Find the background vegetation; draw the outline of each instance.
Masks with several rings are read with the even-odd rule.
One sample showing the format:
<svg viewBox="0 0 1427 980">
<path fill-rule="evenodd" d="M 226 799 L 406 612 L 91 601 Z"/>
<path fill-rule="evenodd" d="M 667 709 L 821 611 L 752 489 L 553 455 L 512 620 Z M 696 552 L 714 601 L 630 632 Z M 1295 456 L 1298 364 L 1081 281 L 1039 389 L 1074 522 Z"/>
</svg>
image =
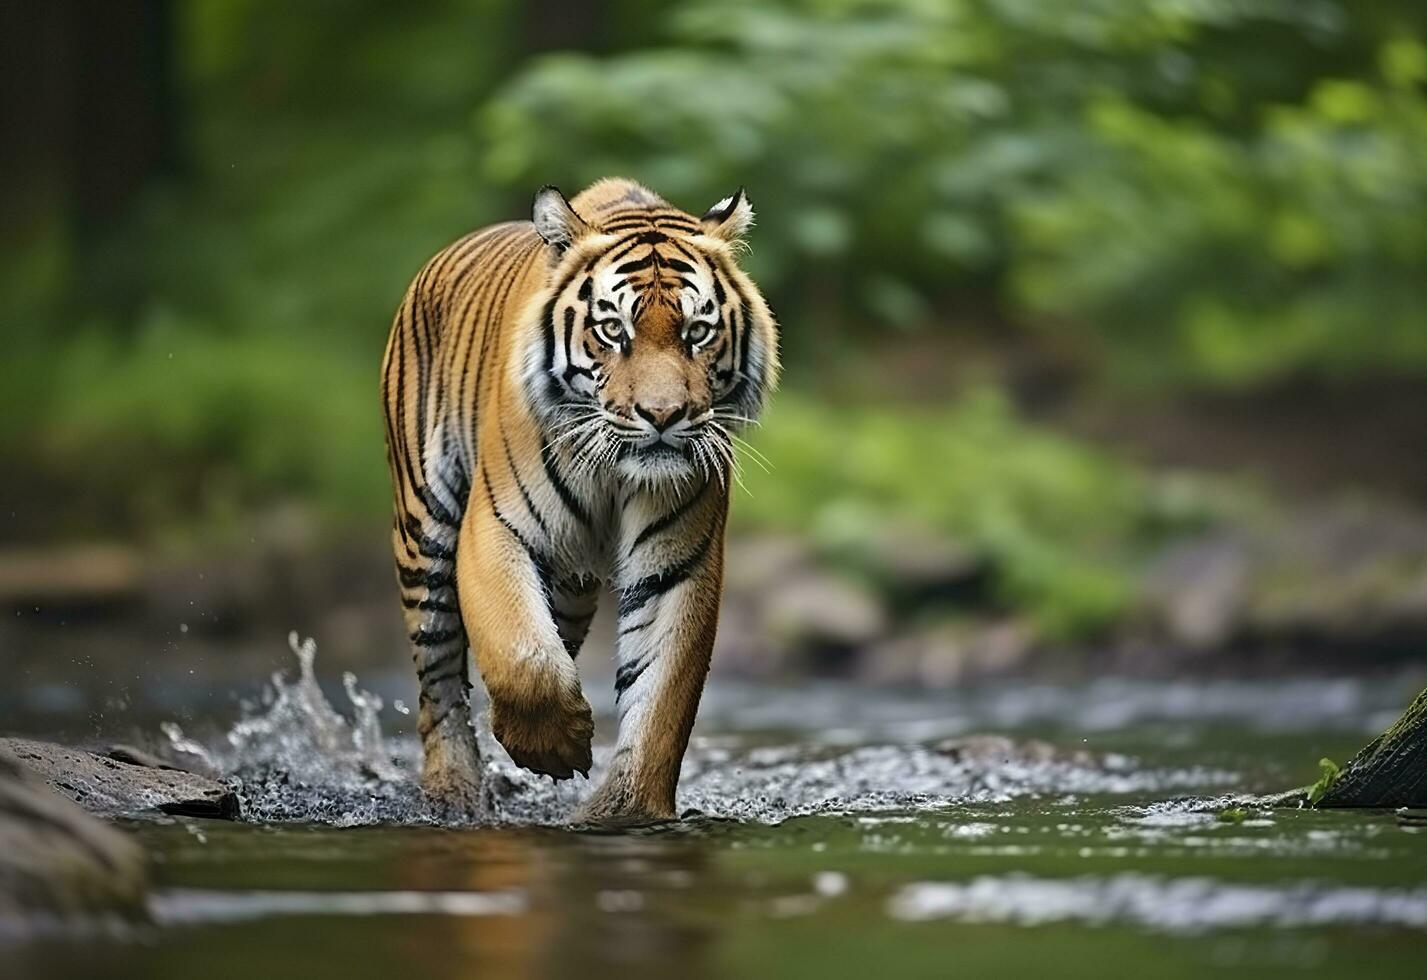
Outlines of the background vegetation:
<svg viewBox="0 0 1427 980">
<path fill-rule="evenodd" d="M 390 312 L 425 257 L 473 226 L 524 215 L 532 188 L 553 180 L 571 191 L 602 174 L 631 174 L 694 211 L 745 184 L 761 214 L 749 263 L 786 325 L 788 388 L 755 442 L 775 463 L 770 473 L 750 465 L 735 513 L 744 526 L 796 530 L 833 545 L 892 518 L 944 529 L 994 561 L 1000 593 L 1069 634 L 1115 615 L 1136 557 L 1168 530 L 1213 519 L 1213 507 L 1168 496 L 1159 477 L 1024 415 L 1036 398 L 997 368 L 1031 352 L 1077 388 L 1120 397 L 1269 389 L 1323 379 L 1370 389 L 1386 377 L 1416 386 L 1427 370 L 1427 9 L 1412 0 L 747 0 L 548 2 L 450 0 L 411 7 L 367 0 L 150 4 L 166 24 L 157 85 L 167 107 L 153 167 L 99 216 L 85 202 L 82 166 L 21 166 L 5 192 L 21 218 L 1 233 L 6 355 L 0 363 L 0 460 L 7 472 L 8 537 L 24 542 L 90 535 L 240 544 L 249 515 L 295 496 L 329 530 L 382 523 L 388 503 L 374 380 Z"/>
</svg>

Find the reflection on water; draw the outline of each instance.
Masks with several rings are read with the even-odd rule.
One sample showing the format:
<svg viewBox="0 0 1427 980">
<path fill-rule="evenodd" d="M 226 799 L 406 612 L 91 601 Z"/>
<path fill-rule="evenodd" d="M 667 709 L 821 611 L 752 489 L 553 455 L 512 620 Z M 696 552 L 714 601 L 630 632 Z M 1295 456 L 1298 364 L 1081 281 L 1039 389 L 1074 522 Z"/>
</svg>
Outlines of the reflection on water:
<svg viewBox="0 0 1427 980">
<path fill-rule="evenodd" d="M 1427 929 L 1427 889 L 1383 889 L 1296 883 L 1288 887 L 1235 884 L 1204 878 L 1164 879 L 1137 874 L 1051 879 L 1021 875 L 981 876 L 966 882 L 913 883 L 902 888 L 888 902 L 889 915 L 909 922 L 947 919 L 978 923 L 1009 923 L 1028 927 L 1069 921 L 1094 926 L 1127 923 L 1169 933 L 1199 933 L 1218 928 L 1270 927 L 1295 928 L 1346 925 L 1383 925 Z"/>
<path fill-rule="evenodd" d="M 1249 809 L 1228 819 L 1217 815 L 1228 799 L 1283 789 L 1312 776 L 1316 758 L 1351 753 L 1381 716 L 1412 693 L 1408 684 L 1343 682 L 1161 684 L 1107 680 L 1081 686 L 1001 688 L 943 696 L 889 694 L 820 684 L 797 691 L 713 687 L 687 763 L 679 802 L 692 813 L 678 824 L 619 833 L 570 832 L 562 823 L 588 784 L 553 784 L 514 768 L 484 730 L 489 807 L 468 827 L 438 826 L 414 783 L 418 748 L 412 737 L 381 732 L 382 704 L 349 679 L 341 712 L 321 692 L 310 646 L 297 645 L 297 675 L 278 678 L 226 734 L 196 739 L 170 727 L 173 750 L 239 784 L 250 824 L 138 819 L 125 824 L 155 855 L 154 926 L 136 938 L 34 943 L 11 948 L 5 977 L 244 976 L 272 971 L 315 978 L 390 975 L 713 977 L 1203 975 L 1206 969 L 1252 969 L 1256 976 L 1404 974 L 1427 955 L 1427 831 L 1382 814 Z M 992 728 L 1015 738 L 960 738 Z"/>
<path fill-rule="evenodd" d="M 172 889 L 159 892 L 149 899 L 149 909 L 156 925 L 167 926 L 238 922 L 276 916 L 311 915 L 351 916 L 400 915 L 445 915 L 463 917 L 504 916 L 517 915 L 528 910 L 524 894 L 517 892 L 366 891 L 352 892 L 250 891 L 238 892 Z"/>
</svg>

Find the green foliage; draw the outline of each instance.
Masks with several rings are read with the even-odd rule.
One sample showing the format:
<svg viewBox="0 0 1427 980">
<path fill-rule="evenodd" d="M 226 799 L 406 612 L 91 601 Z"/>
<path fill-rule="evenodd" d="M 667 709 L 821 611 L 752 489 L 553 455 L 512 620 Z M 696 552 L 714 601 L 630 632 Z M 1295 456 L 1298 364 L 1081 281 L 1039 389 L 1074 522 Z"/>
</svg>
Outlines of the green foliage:
<svg viewBox="0 0 1427 980">
<path fill-rule="evenodd" d="M 830 550 L 853 553 L 893 525 L 911 523 L 938 530 L 983 556 L 992 568 L 997 591 L 1005 602 L 1030 610 L 1046 634 L 1064 637 L 1095 629 L 1122 612 L 1131 595 L 1133 563 L 1137 548 L 1156 532 L 1161 516 L 1153 486 L 1137 471 L 1105 455 L 1020 422 L 998 393 L 979 389 L 946 406 L 831 407 L 787 391 L 779 395 L 752 443 L 771 463 L 766 472 L 747 453 L 742 466 L 747 491 L 734 494 L 733 519 L 743 526 L 804 531 Z"/>
<path fill-rule="evenodd" d="M 1179 364 L 1227 383 L 1257 381 L 1296 367 L 1310 366 L 1340 374 L 1427 366 L 1427 285 L 1418 273 L 1427 254 L 1427 228 L 1415 217 L 1427 199 L 1427 105 L 1416 88 L 1336 79 L 1319 82 L 1301 105 L 1267 108 L 1260 128 L 1248 138 L 1225 134 L 1193 121 L 1167 120 L 1112 95 L 1086 108 L 1087 127 L 1103 145 L 1097 166 L 1068 175 L 1056 193 L 1029 197 L 1013 209 L 1025 249 L 1014 275 L 1018 295 L 1035 311 L 1100 323 L 1152 374 L 1173 376 Z M 1426 53 L 1414 40 L 1387 49 Z"/>
<path fill-rule="evenodd" d="M 0 364 L 0 455 L 66 491 L 43 508 L 54 532 L 92 532 L 100 522 L 117 523 L 128 535 L 220 529 L 241 512 L 280 499 L 305 499 L 327 519 L 376 518 L 389 507 L 377 394 L 378 366 L 390 317 L 413 274 L 431 253 L 472 228 L 503 215 L 492 194 L 473 180 L 465 113 L 501 70 L 511 14 L 508 5 L 480 0 L 446 0 L 417 18 L 371 0 L 342 3 L 340 41 L 333 46 L 333 6 L 243 2 L 182 8 L 190 172 L 154 182 L 121 220 L 78 249 L 48 242 L 16 265 L 17 278 L 51 283 L 46 296 L 16 292 L 24 311 L 7 330 L 7 356 Z"/>
<path fill-rule="evenodd" d="M 1307 800 L 1310 805 L 1317 805 L 1342 775 L 1342 769 L 1332 760 L 1326 757 L 1319 759 L 1320 777 L 1307 791 Z"/>
<path fill-rule="evenodd" d="M 1216 812 L 1216 818 L 1218 822 L 1230 824 L 1240 824 L 1246 821 L 1249 816 L 1249 811 L 1240 805 L 1233 807 L 1229 807 Z"/>
<path fill-rule="evenodd" d="M 610 172 L 633 172 L 692 209 L 744 183 L 766 217 L 756 236 L 753 265 L 780 303 L 795 345 L 814 322 L 821 333 L 856 321 L 901 326 L 954 319 L 970 295 L 988 295 L 1022 324 L 1050 323 L 1141 378 L 1245 383 L 1292 373 L 1427 369 L 1427 232 L 1417 216 L 1427 198 L 1427 52 L 1422 8 L 1405 2 L 1102 0 L 1068 6 L 1010 0 L 788 0 L 697 0 L 668 15 L 668 45 L 600 58 L 570 53 L 534 62 L 484 107 L 479 126 L 486 177 L 499 185 L 525 189 L 554 178 L 571 187 Z"/>
<path fill-rule="evenodd" d="M 221 533 L 231 520 L 276 500 L 317 500 L 322 515 L 334 521 L 380 514 L 389 501 L 374 364 L 332 351 L 319 342 L 259 335 L 214 336 L 181 319 L 155 315 L 134 336 L 120 343 L 103 330 L 91 328 L 72 340 L 62 364 L 50 368 L 22 361 L 10 365 L 19 371 L 45 371 L 46 389 L 63 395 L 51 399 L 48 413 L 23 433 L 7 427 L 4 439 L 57 482 L 68 487 L 69 502 L 121 521 L 130 532 L 165 533 L 199 527 Z"/>
<path fill-rule="evenodd" d="M 327 515 L 375 519 L 388 506 L 374 376 L 391 311 L 421 261 L 465 230 L 522 214 L 535 186 L 629 173 L 695 210 L 746 184 L 761 215 L 748 262 L 786 324 L 789 386 L 754 442 L 775 461 L 770 475 L 749 466 L 734 515 L 746 525 L 807 531 L 831 549 L 854 549 L 869 530 L 892 519 L 929 525 L 987 556 L 1002 600 L 1029 608 L 1051 635 L 1090 630 L 1124 608 L 1136 554 L 1169 520 L 1159 490 L 1131 467 L 1022 423 L 1002 398 L 983 390 L 940 406 L 838 405 L 813 395 L 809 352 L 889 344 L 894 330 L 943 329 L 987 317 L 1025 331 L 1051 330 L 1086 363 L 1166 382 L 1252 383 L 1288 374 L 1427 370 L 1427 226 L 1419 219 L 1427 192 L 1427 11 L 1405 0 L 1094 0 L 1071 5 L 1018 0 L 703 0 L 679 5 L 611 0 L 611 19 L 591 49 L 520 58 L 538 28 L 507 0 L 447 0 L 413 9 L 371 0 L 301 4 L 241 0 L 179 6 L 186 170 L 149 187 L 124 218 L 78 248 L 59 222 L 5 271 L 7 356 L 0 363 L 0 448 L 6 462 L 68 489 L 54 510 L 101 499 L 103 515 L 126 528 L 203 522 L 300 494 Z M 871 378 L 864 391 L 884 394 L 898 379 Z"/>
</svg>

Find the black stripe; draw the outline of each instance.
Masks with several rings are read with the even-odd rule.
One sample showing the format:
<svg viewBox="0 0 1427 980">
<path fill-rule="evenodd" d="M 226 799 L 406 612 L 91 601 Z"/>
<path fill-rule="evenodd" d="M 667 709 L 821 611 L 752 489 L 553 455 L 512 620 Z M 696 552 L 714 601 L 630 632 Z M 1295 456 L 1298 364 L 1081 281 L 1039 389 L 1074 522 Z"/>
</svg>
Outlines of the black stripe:
<svg viewBox="0 0 1427 980">
<path fill-rule="evenodd" d="M 463 630 L 459 627 L 443 630 L 432 630 L 422 627 L 410 635 L 411 642 L 417 646 L 439 646 L 464 637 Z"/>
<path fill-rule="evenodd" d="M 685 515 L 697 502 L 701 500 L 711 481 L 706 481 L 697 492 L 692 495 L 673 510 L 647 525 L 636 537 L 629 549 L 629 557 L 632 557 L 634 553 L 645 541 L 669 527 Z"/>
<path fill-rule="evenodd" d="M 662 231 L 670 230 L 690 234 L 697 234 L 701 229 L 696 225 L 682 219 L 677 219 L 670 216 L 641 216 L 639 217 L 618 218 L 601 225 L 601 230 L 607 233 L 612 233 L 640 228 L 652 228 Z"/>
<path fill-rule="evenodd" d="M 439 727 L 449 715 L 460 704 L 460 699 L 451 703 L 444 705 L 439 715 L 433 718 L 429 724 L 422 732 L 423 737 L 428 733 Z"/>
<path fill-rule="evenodd" d="M 465 674 L 465 666 L 463 662 L 438 673 L 432 673 L 421 678 L 421 684 L 428 686 L 435 685 L 448 680 L 464 678 Z"/>
<path fill-rule="evenodd" d="M 398 576 L 400 584 L 406 588 L 414 588 L 425 587 L 430 590 L 436 590 L 448 587 L 453 583 L 449 572 L 440 572 L 430 569 L 410 568 L 397 561 Z"/>
<path fill-rule="evenodd" d="M 430 559 L 442 561 L 451 561 L 455 559 L 456 555 L 455 549 L 442 545 L 430 538 L 423 536 L 418 540 L 418 550 L 420 555 Z"/>
<path fill-rule="evenodd" d="M 502 424 L 500 431 L 506 457 L 519 492 L 528 511 L 540 529 L 547 539 L 552 538 L 547 525 L 520 477 L 519 471 L 513 459 L 513 455 Z"/>
<path fill-rule="evenodd" d="M 624 694 L 639 678 L 647 668 L 652 657 L 642 660 L 624 664 L 618 668 L 615 681 L 616 700 L 618 701 Z"/>
<path fill-rule="evenodd" d="M 576 315 L 575 307 L 571 306 L 566 308 L 564 312 L 564 336 L 563 340 L 564 354 L 568 366 L 573 362 L 573 334 Z"/>
<path fill-rule="evenodd" d="M 560 474 L 551 449 L 548 445 L 541 449 L 541 458 L 547 475 L 561 500 L 570 512 L 581 524 L 588 526 L 591 522 L 589 514 Z"/>
<path fill-rule="evenodd" d="M 695 551 L 684 560 L 657 573 L 641 579 L 622 592 L 618 613 L 620 620 L 643 607 L 651 600 L 666 593 L 685 580 L 700 563 L 707 553 L 714 535 L 718 530 L 716 521 Z"/>
<path fill-rule="evenodd" d="M 561 296 L 577 276 L 589 273 L 591 265 L 587 264 L 584 268 L 573 270 L 555 286 L 542 314 L 541 327 L 545 334 L 545 365 L 547 377 L 554 372 L 555 334 L 554 312 Z"/>
<path fill-rule="evenodd" d="M 423 484 L 418 487 L 418 493 L 430 517 L 441 524 L 454 528 L 459 527 L 459 518 L 446 508 L 430 488 Z"/>
<path fill-rule="evenodd" d="M 450 649 L 443 653 L 439 653 L 431 657 L 417 670 L 418 679 L 424 679 L 426 675 L 448 662 L 453 658 L 464 656 L 465 651 L 461 649 Z"/>
<path fill-rule="evenodd" d="M 403 596 L 401 600 L 403 608 L 451 614 L 459 614 L 458 606 L 437 599 L 425 598 L 419 600 L 415 598 Z"/>
<path fill-rule="evenodd" d="M 548 605 L 551 595 L 551 572 L 549 560 L 530 544 L 519 531 L 504 515 L 496 503 L 486 468 L 482 466 L 481 473 L 490 507 L 494 516 L 516 540 L 526 552 L 540 580 L 540 587 Z"/>
</svg>

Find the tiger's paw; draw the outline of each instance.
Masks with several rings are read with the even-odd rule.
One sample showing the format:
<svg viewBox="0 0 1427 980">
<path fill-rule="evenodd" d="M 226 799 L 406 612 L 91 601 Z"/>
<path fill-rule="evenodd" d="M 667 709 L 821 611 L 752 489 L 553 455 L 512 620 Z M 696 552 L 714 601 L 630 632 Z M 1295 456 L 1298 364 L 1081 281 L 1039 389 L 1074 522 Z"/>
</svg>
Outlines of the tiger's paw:
<svg viewBox="0 0 1427 980">
<path fill-rule="evenodd" d="M 476 815 L 481 807 L 481 785 L 478 777 L 474 778 L 468 773 L 448 769 L 433 772 L 429 770 L 423 774 L 422 787 L 428 798 L 434 803 L 451 819 L 462 820 Z"/>
<path fill-rule="evenodd" d="M 459 819 L 475 815 L 481 807 L 481 766 L 473 730 L 470 725 L 469 714 L 463 709 L 454 711 L 423 738 L 424 757 L 421 783 L 425 794 L 452 818 Z"/>
<path fill-rule="evenodd" d="M 593 726 L 591 709 L 583 694 L 576 689 L 533 700 L 514 701 L 491 696 L 491 731 L 516 764 L 531 771 L 561 779 L 569 779 L 577 772 L 587 777 L 592 763 L 591 745 Z"/>
<path fill-rule="evenodd" d="M 659 799 L 657 794 L 645 794 L 624 774 L 616 770 L 611 772 L 604 782 L 577 811 L 572 819 L 575 824 L 611 829 L 645 826 L 675 821 L 676 817 L 672 801 Z"/>
</svg>

